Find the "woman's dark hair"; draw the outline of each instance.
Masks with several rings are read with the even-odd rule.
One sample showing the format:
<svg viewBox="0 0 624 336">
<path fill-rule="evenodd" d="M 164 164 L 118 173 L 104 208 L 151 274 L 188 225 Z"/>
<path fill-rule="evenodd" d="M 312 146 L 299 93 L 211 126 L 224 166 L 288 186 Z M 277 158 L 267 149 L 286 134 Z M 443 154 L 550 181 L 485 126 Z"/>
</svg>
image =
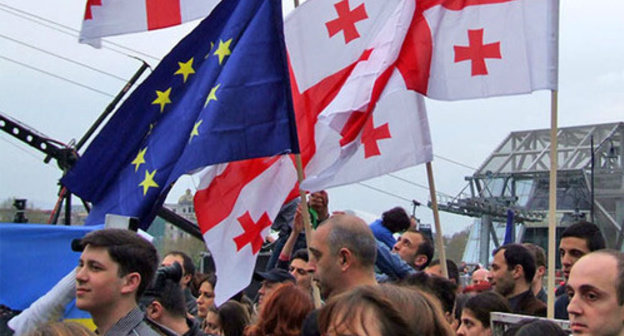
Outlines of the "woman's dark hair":
<svg viewBox="0 0 624 336">
<path fill-rule="evenodd" d="M 490 312 L 497 312 L 510 313 L 511 309 L 506 299 L 499 294 L 493 291 L 486 291 L 478 294 L 468 299 L 463 308 L 464 312 L 468 308 L 474 317 L 482 323 L 484 327 L 488 328 L 490 325 Z"/>
<path fill-rule="evenodd" d="M 244 329 L 250 322 L 250 317 L 246 308 L 241 304 L 235 301 L 230 300 L 218 307 L 218 316 L 224 336 L 240 336 L 244 335 Z"/>
</svg>

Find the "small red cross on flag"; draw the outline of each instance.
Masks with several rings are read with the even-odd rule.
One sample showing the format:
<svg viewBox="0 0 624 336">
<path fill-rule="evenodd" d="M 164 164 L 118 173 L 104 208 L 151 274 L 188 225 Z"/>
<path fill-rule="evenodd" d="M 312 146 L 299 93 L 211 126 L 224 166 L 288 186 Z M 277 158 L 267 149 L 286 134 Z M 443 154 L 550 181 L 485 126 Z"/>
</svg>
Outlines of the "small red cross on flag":
<svg viewBox="0 0 624 336">
<path fill-rule="evenodd" d="M 258 253 L 264 241 L 261 233 L 263 229 L 270 226 L 272 222 L 269 218 L 267 213 L 265 211 L 258 221 L 254 222 L 248 210 L 244 215 L 237 218 L 237 219 L 244 231 L 242 234 L 233 239 L 237 247 L 237 251 L 239 251 L 249 243 L 252 247 L 252 252 L 254 255 Z"/>
<path fill-rule="evenodd" d="M 483 75 L 487 75 L 488 73 L 485 61 L 485 58 L 493 58 L 500 59 L 502 58 L 500 50 L 500 42 L 485 44 L 483 42 L 484 29 L 479 29 L 475 30 L 468 30 L 469 42 L 469 46 L 454 46 L 455 58 L 455 63 L 467 60 L 472 61 L 471 68 L 471 76 Z"/>
<path fill-rule="evenodd" d="M 339 17 L 326 23 L 326 26 L 330 37 L 332 37 L 340 31 L 344 32 L 345 43 L 347 44 L 353 40 L 360 37 L 360 35 L 355 25 L 356 22 L 364 20 L 368 18 L 365 7 L 365 4 L 361 4 L 352 10 L 349 7 L 349 0 L 342 0 L 334 5 L 334 6 Z"/>
</svg>

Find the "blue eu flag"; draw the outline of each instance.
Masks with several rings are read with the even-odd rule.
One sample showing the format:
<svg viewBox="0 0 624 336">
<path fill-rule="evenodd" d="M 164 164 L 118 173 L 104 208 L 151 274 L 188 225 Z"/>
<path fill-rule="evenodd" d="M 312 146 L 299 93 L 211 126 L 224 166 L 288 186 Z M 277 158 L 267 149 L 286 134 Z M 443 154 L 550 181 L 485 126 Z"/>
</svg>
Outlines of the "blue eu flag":
<svg viewBox="0 0 624 336">
<path fill-rule="evenodd" d="M 105 214 L 110 213 L 141 218 L 141 227 L 147 227 L 162 204 L 171 185 L 183 174 L 208 165 L 245 159 L 299 151 L 294 120 L 283 33 L 281 0 L 223 0 L 204 21 L 168 54 L 149 77 L 132 93 L 98 135 L 75 165 L 61 181 L 71 192 L 94 204 L 87 221 L 87 225 L 103 223 Z"/>
</svg>

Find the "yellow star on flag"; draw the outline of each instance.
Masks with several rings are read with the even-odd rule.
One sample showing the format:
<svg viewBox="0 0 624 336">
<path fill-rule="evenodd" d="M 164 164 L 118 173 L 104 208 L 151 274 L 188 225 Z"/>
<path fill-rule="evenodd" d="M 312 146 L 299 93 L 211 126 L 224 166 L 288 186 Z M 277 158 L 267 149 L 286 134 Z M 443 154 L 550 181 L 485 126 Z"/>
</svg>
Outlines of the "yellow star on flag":
<svg viewBox="0 0 624 336">
<path fill-rule="evenodd" d="M 138 185 L 143 187 L 143 191 L 144 197 L 150 187 L 154 187 L 158 188 L 159 186 L 153 179 L 157 169 L 150 173 L 146 168 L 145 175 L 145 179 Z"/>
<path fill-rule="evenodd" d="M 186 82 L 187 79 L 190 74 L 194 74 L 196 72 L 195 71 L 192 66 L 194 58 L 191 58 L 190 60 L 185 63 L 181 62 L 178 62 L 180 68 L 174 73 L 174 75 L 178 75 L 179 74 L 183 75 L 183 82 Z"/>
<path fill-rule="evenodd" d="M 147 147 L 143 148 L 145 149 L 140 150 L 136 157 L 131 163 L 133 165 L 135 165 L 135 172 L 137 171 L 141 164 L 143 164 L 146 162 L 144 158 L 145 152 L 146 154 Z"/>
<path fill-rule="evenodd" d="M 168 88 L 167 90 L 163 92 L 163 91 L 156 90 L 157 98 L 151 103 L 154 104 L 159 104 L 160 106 L 160 112 L 162 113 L 166 104 L 171 103 L 169 96 L 171 92 L 171 88 Z"/>
<path fill-rule="evenodd" d="M 226 56 L 231 55 L 231 51 L 230 51 L 229 47 L 232 41 L 232 39 L 230 39 L 225 42 L 224 43 L 221 39 L 219 42 L 218 48 L 217 49 L 214 53 L 215 56 L 216 54 L 219 58 L 219 64 L 221 65 L 223 60 Z"/>
<path fill-rule="evenodd" d="M 214 87 L 213 87 L 207 97 L 204 107 L 206 107 L 210 101 L 216 101 L 218 100 L 216 94 L 216 93 L 220 86 L 220 84 L 218 84 Z"/>
<path fill-rule="evenodd" d="M 193 129 L 190 134 L 189 144 L 190 142 L 194 136 L 199 136 L 199 134 L 198 129 L 201 124 L 203 121 L 204 120 L 199 120 L 199 121 L 195 123 Z"/>
</svg>

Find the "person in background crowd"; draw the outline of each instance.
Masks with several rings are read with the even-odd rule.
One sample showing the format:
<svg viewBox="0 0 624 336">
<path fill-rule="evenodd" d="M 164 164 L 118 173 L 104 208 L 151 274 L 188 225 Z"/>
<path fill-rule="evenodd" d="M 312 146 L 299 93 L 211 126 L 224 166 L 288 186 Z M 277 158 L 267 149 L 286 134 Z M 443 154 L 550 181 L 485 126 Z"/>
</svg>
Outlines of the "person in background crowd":
<svg viewBox="0 0 624 336">
<path fill-rule="evenodd" d="M 559 248 L 559 252 L 564 277 L 567 283 L 571 269 L 578 259 L 588 253 L 605 248 L 606 244 L 598 226 L 592 223 L 582 221 L 571 225 L 562 232 Z M 568 313 L 566 308 L 569 303 L 569 299 L 568 295 L 561 295 L 556 299 L 554 307 L 556 319 L 568 319 Z"/>
<path fill-rule="evenodd" d="M 217 279 L 215 273 L 210 273 L 202 275 L 198 278 L 199 286 L 199 293 L 196 301 L 197 303 L 197 316 L 202 320 L 206 318 L 206 315 L 210 308 L 214 307 L 214 301 L 215 295 L 214 288 L 215 288 Z"/>
<path fill-rule="evenodd" d="M 548 320 L 530 319 L 525 320 L 517 324 L 512 326 L 504 332 L 503 336 L 533 336 L 537 335 L 560 336 L 568 336 L 569 334 L 564 331 L 561 327 L 552 321 Z"/>
<path fill-rule="evenodd" d="M 397 242 L 393 235 L 393 234 L 402 232 L 408 229 L 411 225 L 410 219 L 405 210 L 401 207 L 395 207 L 383 213 L 382 218 L 375 221 L 369 225 L 376 239 L 385 244 L 391 249 L 392 249 Z"/>
<path fill-rule="evenodd" d="M 361 286 L 335 296 L 321 310 L 319 318 L 320 330 L 327 336 L 349 335 L 358 336 L 380 336 L 384 335 L 403 336 L 421 335 L 426 336 L 449 336 L 454 335 L 452 328 L 445 319 L 441 310 L 435 299 L 420 291 L 388 284 Z"/>
<path fill-rule="evenodd" d="M 256 272 L 254 275 L 254 279 L 261 282 L 261 286 L 258 292 L 258 300 L 257 298 L 258 307 L 257 311 L 261 312 L 263 308 L 264 299 L 270 295 L 278 286 L 280 284 L 288 282 L 295 284 L 295 278 L 290 273 L 285 270 L 279 268 L 275 268 L 267 272 Z"/>
<path fill-rule="evenodd" d="M 393 252 L 399 255 L 401 259 L 417 270 L 423 270 L 431 263 L 435 249 L 431 239 L 421 232 L 415 229 L 409 229 L 401 235 L 397 242 L 393 247 Z"/>
<path fill-rule="evenodd" d="M 179 251 L 171 251 L 166 254 L 161 263 L 161 266 L 169 266 L 175 262 L 178 262 L 182 266 L 183 274 L 182 278 L 180 281 L 180 285 L 184 293 L 185 297 L 186 311 L 192 315 L 197 315 L 197 305 L 196 298 L 191 294 L 190 284 L 193 279 L 195 272 L 195 267 L 193 261 L 186 253 Z"/>
<path fill-rule="evenodd" d="M 192 336 L 202 336 L 204 335 L 199 322 L 195 319 L 187 316 L 184 292 L 182 290 L 179 284 L 170 279 L 166 279 L 156 286 L 150 286 L 143 295 L 141 301 L 145 306 L 145 311 L 146 317 L 152 328 L 164 335 L 177 336 L 175 335 Z"/>
<path fill-rule="evenodd" d="M 605 249 L 590 253 L 580 258 L 573 266 L 570 272 L 566 287 L 567 294 L 570 298 L 567 308 L 570 319 L 570 328 L 574 335 L 608 336 L 624 336 L 624 254 L 618 251 Z"/>
<path fill-rule="evenodd" d="M 212 335 L 231 336 L 244 336 L 244 329 L 250 324 L 251 319 L 247 309 L 240 303 L 232 300 L 229 300 L 217 308 L 211 308 L 207 313 L 206 318 L 203 323 L 203 327 L 205 332 Z"/>
<path fill-rule="evenodd" d="M 151 282 L 157 268 L 159 258 L 156 250 L 152 244 L 131 231 L 119 229 L 105 229 L 91 232 L 79 241 L 72 245 L 72 249 L 82 251 L 76 273 L 76 307 L 90 313 L 96 326 L 98 334 L 116 336 L 129 335 L 157 335 L 144 321 L 144 315 L 138 307 L 138 300 Z"/>
<path fill-rule="evenodd" d="M 93 336 L 97 335 L 83 325 L 74 322 L 62 321 L 60 322 L 52 322 L 41 325 L 36 328 L 30 332 L 25 335 L 27 336 Z"/>
<path fill-rule="evenodd" d="M 546 258 L 544 249 L 541 247 L 532 243 L 524 243 L 523 245 L 531 252 L 535 260 L 536 264 L 536 271 L 533 280 L 531 284 L 531 288 L 536 298 L 545 303 L 547 302 L 547 294 L 543 286 L 543 279 L 546 272 Z"/>
<path fill-rule="evenodd" d="M 458 291 L 460 288 L 460 281 L 459 270 L 456 264 L 453 260 L 447 259 L 446 261 L 447 265 L 448 279 L 452 282 L 458 286 Z M 425 268 L 424 272 L 428 274 L 443 277 L 443 274 L 440 261 L 439 259 L 435 259 Z"/>
<path fill-rule="evenodd" d="M 445 317 L 449 324 L 453 325 L 455 320 L 453 314 L 453 309 L 455 302 L 457 285 L 448 279 L 435 275 L 430 275 L 424 272 L 420 272 L 411 275 L 403 279 L 400 284 L 412 288 L 416 288 L 429 293 L 437 299 L 441 307 Z"/>
<path fill-rule="evenodd" d="M 542 302 L 536 299 L 530 287 L 532 281 L 535 273 L 535 261 L 532 255 L 528 249 L 520 244 L 506 244 L 495 250 L 490 272 L 489 279 L 495 291 L 507 298 L 514 313 L 546 317 L 546 305 Z"/>
<path fill-rule="evenodd" d="M 323 222 L 313 234 L 309 249 L 311 253 L 309 264 L 310 268 L 314 270 L 313 279 L 318 282 L 322 298 L 328 299 L 335 295 L 361 285 L 372 285 L 376 284 L 374 265 L 377 251 L 377 243 L 368 225 L 358 217 L 350 215 L 332 215 L 329 219 Z M 314 310 L 306 319 L 303 326 L 302 335 L 319 335 L 317 320 L 318 310 Z"/>
<path fill-rule="evenodd" d="M 461 317 L 461 323 L 457 331 L 457 336 L 492 336 L 492 331 L 490 325 L 490 313 L 495 312 L 510 313 L 511 309 L 506 299 L 498 293 L 491 291 L 477 294 L 466 301 L 462 310 Z"/>
<path fill-rule="evenodd" d="M 305 318 L 314 308 L 311 297 L 306 292 L 290 283 L 285 283 L 278 286 L 266 299 L 264 307 L 261 311 L 255 323 L 249 326 L 245 330 L 245 336 L 269 336 L 273 335 L 288 336 L 297 336 L 300 334 L 303 322 Z"/>
</svg>

